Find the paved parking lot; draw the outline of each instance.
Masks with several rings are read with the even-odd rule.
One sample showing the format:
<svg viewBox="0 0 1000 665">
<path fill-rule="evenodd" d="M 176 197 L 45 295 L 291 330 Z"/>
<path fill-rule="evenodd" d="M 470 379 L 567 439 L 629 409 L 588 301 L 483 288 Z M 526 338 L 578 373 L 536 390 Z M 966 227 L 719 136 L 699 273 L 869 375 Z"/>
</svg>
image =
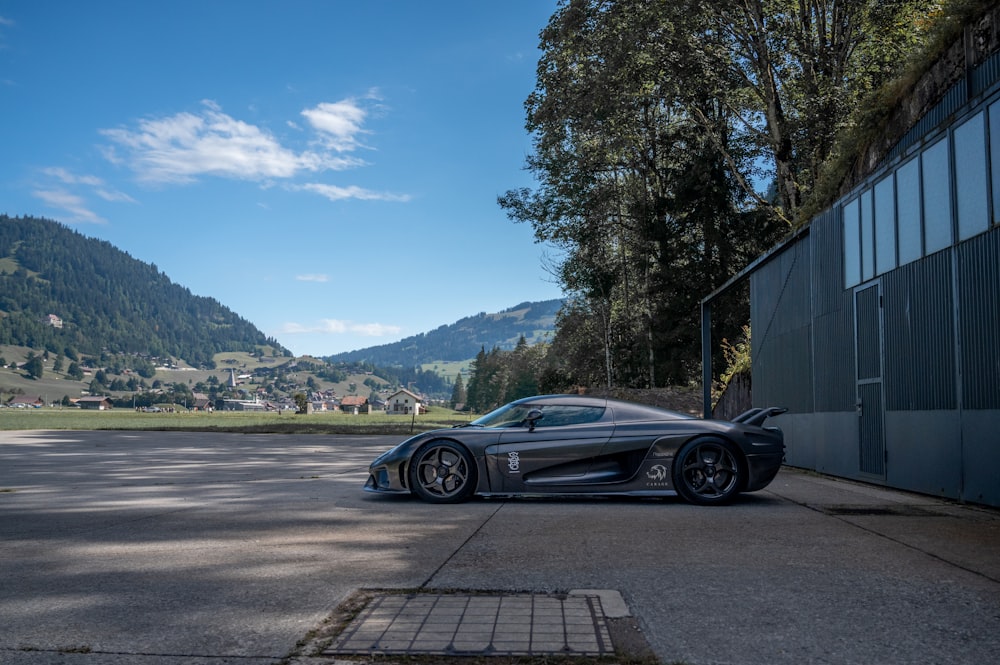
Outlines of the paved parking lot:
<svg viewBox="0 0 1000 665">
<path fill-rule="evenodd" d="M 672 500 L 480 500 L 454 506 L 432 506 L 408 499 L 378 497 L 361 492 L 368 461 L 398 438 L 115 432 L 0 432 L 0 664 L 158 665 L 239 663 L 330 662 L 301 652 L 306 637 L 359 589 L 560 594 L 577 588 L 618 591 L 661 663 L 771 665 L 811 663 L 1000 663 L 1000 512 L 783 469 L 771 487 L 724 508 L 698 508 Z"/>
</svg>

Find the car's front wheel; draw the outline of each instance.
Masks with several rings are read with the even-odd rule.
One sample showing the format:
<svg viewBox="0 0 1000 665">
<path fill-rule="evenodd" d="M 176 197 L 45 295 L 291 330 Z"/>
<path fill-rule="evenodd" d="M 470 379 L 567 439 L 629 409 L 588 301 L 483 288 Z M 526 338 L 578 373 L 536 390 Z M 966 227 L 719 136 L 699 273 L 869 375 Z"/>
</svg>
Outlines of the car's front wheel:
<svg viewBox="0 0 1000 665">
<path fill-rule="evenodd" d="M 413 456 L 409 469 L 409 477 L 411 490 L 425 501 L 436 503 L 454 503 L 463 501 L 469 498 L 475 490 L 476 470 L 472 457 L 463 447 L 449 441 L 432 441 L 424 446 Z"/>
<path fill-rule="evenodd" d="M 712 438 L 691 440 L 681 448 L 675 460 L 673 471 L 674 488 L 682 498 L 692 503 L 706 505 L 729 503 L 744 487 L 747 474 L 741 455 L 734 445 L 725 440 Z"/>
</svg>

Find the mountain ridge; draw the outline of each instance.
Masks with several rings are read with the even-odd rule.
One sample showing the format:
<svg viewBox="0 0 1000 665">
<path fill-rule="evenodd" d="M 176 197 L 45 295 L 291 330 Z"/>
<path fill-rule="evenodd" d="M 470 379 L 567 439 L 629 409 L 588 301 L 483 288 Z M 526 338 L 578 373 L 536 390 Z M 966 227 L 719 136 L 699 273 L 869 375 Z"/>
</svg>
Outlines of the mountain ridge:
<svg viewBox="0 0 1000 665">
<path fill-rule="evenodd" d="M 554 332 L 556 317 L 564 299 L 552 299 L 538 302 L 526 301 L 496 313 L 482 312 L 396 342 L 322 357 L 325 361 L 335 364 L 340 363 L 363 362 L 379 366 L 393 366 L 418 365 L 441 361 L 447 362 L 468 360 L 475 357 L 481 349 L 490 350 L 494 348 L 509 350 L 514 348 L 522 336 L 531 345 L 548 340 Z"/>
<path fill-rule="evenodd" d="M 0 345 L 14 345 L 66 355 L 79 353 L 96 356 L 106 353 L 177 359 L 193 367 L 214 368 L 216 354 L 229 352 L 290 356 L 294 355 L 248 321 L 214 299 L 192 294 L 188 289 L 170 280 L 155 264 L 143 262 L 106 241 L 88 237 L 59 222 L 33 216 L 15 217 L 0 213 Z M 365 363 L 379 366 L 412 367 L 436 361 L 464 361 L 475 357 L 481 348 L 512 349 L 523 335 L 530 345 L 548 339 L 553 331 L 562 299 L 522 303 L 497 313 L 482 312 L 393 343 L 318 358 L 334 364 Z"/>
</svg>

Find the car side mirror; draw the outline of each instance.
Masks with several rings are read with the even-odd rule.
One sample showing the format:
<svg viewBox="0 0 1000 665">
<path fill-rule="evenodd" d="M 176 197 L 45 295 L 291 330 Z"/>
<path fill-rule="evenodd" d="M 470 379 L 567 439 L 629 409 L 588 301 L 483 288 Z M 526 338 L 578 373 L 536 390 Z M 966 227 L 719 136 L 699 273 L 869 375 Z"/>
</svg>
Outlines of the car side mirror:
<svg viewBox="0 0 1000 665">
<path fill-rule="evenodd" d="M 525 418 L 525 421 L 528 425 L 530 431 L 534 431 L 537 421 L 544 417 L 544 415 L 542 411 L 538 409 L 532 409 Z"/>
</svg>

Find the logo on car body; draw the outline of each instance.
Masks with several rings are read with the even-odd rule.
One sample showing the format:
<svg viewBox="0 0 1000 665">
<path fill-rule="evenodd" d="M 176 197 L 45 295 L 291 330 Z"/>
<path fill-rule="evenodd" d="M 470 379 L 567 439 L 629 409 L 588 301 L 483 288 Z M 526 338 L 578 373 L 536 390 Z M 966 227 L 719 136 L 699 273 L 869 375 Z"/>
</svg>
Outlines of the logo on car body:
<svg viewBox="0 0 1000 665">
<path fill-rule="evenodd" d="M 657 464 L 650 468 L 647 473 L 647 478 L 654 483 L 659 483 L 665 481 L 669 475 L 666 466 Z"/>
<path fill-rule="evenodd" d="M 519 457 L 519 453 L 515 451 L 508 452 L 508 457 L 507 462 L 509 471 L 513 474 L 519 473 L 519 466 L 520 462 Z"/>
</svg>

